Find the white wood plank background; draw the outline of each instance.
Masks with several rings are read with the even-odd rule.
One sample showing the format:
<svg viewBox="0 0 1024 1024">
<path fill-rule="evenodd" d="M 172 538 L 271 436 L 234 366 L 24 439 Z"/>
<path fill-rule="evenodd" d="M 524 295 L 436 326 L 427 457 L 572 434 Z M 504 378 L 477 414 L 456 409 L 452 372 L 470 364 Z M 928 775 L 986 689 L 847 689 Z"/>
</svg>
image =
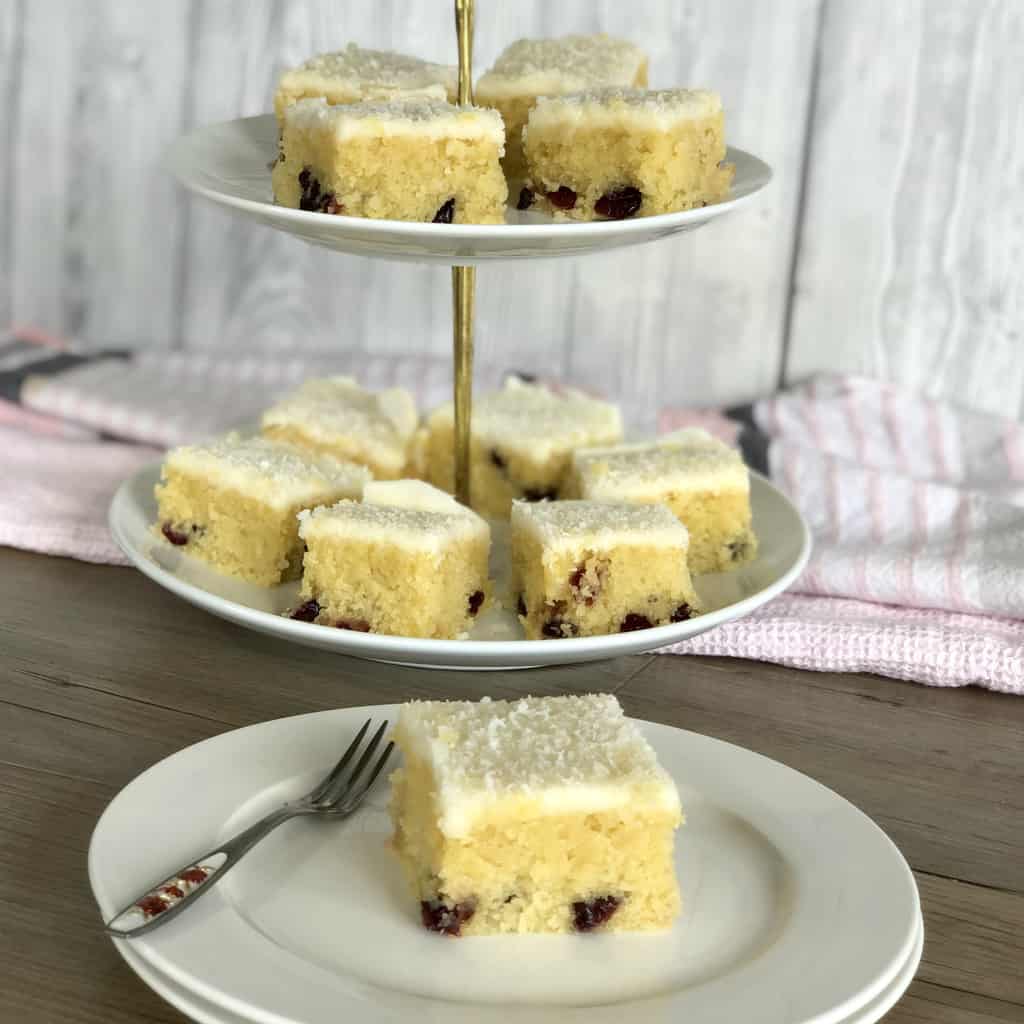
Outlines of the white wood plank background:
<svg viewBox="0 0 1024 1024">
<path fill-rule="evenodd" d="M 1020 0 L 864 3 L 857 0 L 827 0 L 824 13 L 819 81 L 811 134 L 809 173 L 787 365 L 788 376 L 798 378 L 825 368 L 883 376 L 984 409 L 1018 416 L 1024 396 L 1024 7 Z"/>
<path fill-rule="evenodd" d="M 1015 416 L 1024 398 L 1021 250 L 1024 246 L 1024 71 L 1024 7 L 1018 0 L 894 3 L 883 0 L 672 0 L 478 1 L 476 62 L 480 69 L 513 37 L 604 30 L 630 37 L 649 51 L 653 84 L 709 85 L 723 93 L 730 140 L 763 156 L 775 167 L 776 181 L 760 203 L 692 235 L 605 256 L 480 269 L 477 341 L 481 359 L 562 375 L 584 386 L 628 393 L 652 414 L 659 404 L 737 402 L 824 368 L 874 373 Z M 451 62 L 454 46 L 450 0 L 134 0 L 9 0 L 0 3 L 0 258 L 0 321 L 28 322 L 104 345 L 259 351 L 351 351 L 356 370 L 361 351 L 450 350 L 449 275 L 445 269 L 355 259 L 314 249 L 185 196 L 157 165 L 164 145 L 195 124 L 266 111 L 279 68 L 350 40 Z"/>
</svg>

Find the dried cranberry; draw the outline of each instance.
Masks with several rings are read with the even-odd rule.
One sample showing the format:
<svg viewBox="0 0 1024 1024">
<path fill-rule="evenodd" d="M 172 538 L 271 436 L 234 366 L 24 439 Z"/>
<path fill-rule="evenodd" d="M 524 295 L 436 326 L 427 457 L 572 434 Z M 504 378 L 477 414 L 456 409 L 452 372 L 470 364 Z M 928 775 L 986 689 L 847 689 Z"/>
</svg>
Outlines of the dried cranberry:
<svg viewBox="0 0 1024 1024">
<path fill-rule="evenodd" d="M 474 617 L 481 608 L 485 596 L 483 591 L 477 590 L 469 596 L 468 601 L 469 614 Z"/>
<path fill-rule="evenodd" d="M 174 885 L 167 885 L 160 888 L 159 892 L 166 897 L 174 899 L 180 899 L 185 895 L 182 889 Z"/>
<path fill-rule="evenodd" d="M 182 546 L 187 544 L 189 540 L 188 534 L 178 531 L 169 523 L 164 523 L 161 528 L 161 531 L 167 540 L 175 546 Z"/>
<path fill-rule="evenodd" d="M 335 624 L 337 628 L 360 632 L 369 632 L 371 628 L 367 621 L 358 619 L 353 620 L 345 619 L 341 619 Z"/>
<path fill-rule="evenodd" d="M 620 625 L 620 632 L 625 632 L 651 628 L 653 624 L 646 616 L 636 613 L 628 613 Z"/>
<path fill-rule="evenodd" d="M 557 208 L 565 210 L 570 210 L 575 207 L 577 200 L 577 193 L 566 186 L 560 186 L 557 190 L 547 193 L 547 198 L 551 204 Z"/>
<path fill-rule="evenodd" d="M 321 609 L 317 599 L 310 599 L 296 608 L 290 615 L 292 619 L 305 622 L 314 622 L 319 614 Z"/>
<path fill-rule="evenodd" d="M 545 500 L 555 500 L 557 497 L 557 490 L 549 488 L 548 489 L 538 488 L 526 488 L 523 492 L 523 498 L 528 501 L 533 502 Z"/>
<path fill-rule="evenodd" d="M 516 206 L 517 210 L 523 211 L 529 209 L 533 204 L 535 196 L 532 190 L 524 186 L 520 192 Z"/>
<path fill-rule="evenodd" d="M 594 578 L 588 579 L 585 564 L 579 564 L 570 575 L 568 580 L 571 593 L 577 601 L 581 600 L 588 607 L 593 605 L 602 588 L 603 575 L 599 568 L 594 574 Z"/>
<path fill-rule="evenodd" d="M 579 630 L 576 625 L 568 621 L 557 619 L 550 619 L 545 621 L 541 628 L 542 635 L 549 638 L 563 638 L 567 636 L 575 636 Z"/>
<path fill-rule="evenodd" d="M 567 210 L 574 209 L 577 199 L 577 193 L 566 186 L 561 186 L 555 191 L 547 193 L 547 198 L 550 203 L 557 208 Z"/>
<path fill-rule="evenodd" d="M 458 936 L 463 925 L 471 919 L 475 911 L 474 903 L 465 902 L 449 905 L 440 900 L 421 901 L 421 919 L 425 928 L 450 936 Z"/>
<path fill-rule="evenodd" d="M 492 449 L 489 454 L 489 460 L 494 466 L 500 470 L 505 470 L 507 467 L 507 460 L 496 450 Z"/>
<path fill-rule="evenodd" d="M 620 904 L 620 900 L 613 896 L 604 896 L 585 901 L 577 901 L 572 904 L 574 929 L 579 932 L 586 932 L 591 931 L 604 924 L 613 916 Z"/>
<path fill-rule="evenodd" d="M 670 618 L 673 623 L 685 621 L 691 618 L 692 614 L 692 610 L 688 604 L 684 602 L 679 605 L 671 614 Z"/>
<path fill-rule="evenodd" d="M 314 212 L 321 210 L 321 187 L 318 180 L 306 166 L 298 175 L 298 181 L 302 190 L 300 198 L 300 209 Z"/>
<path fill-rule="evenodd" d="M 207 869 L 200 866 L 196 866 L 188 869 L 179 876 L 182 881 L 196 885 L 205 882 L 208 874 Z"/>
<path fill-rule="evenodd" d="M 154 917 L 162 913 L 166 910 L 168 905 L 159 895 L 148 895 L 139 900 L 136 905 L 143 913 L 147 917 Z"/>
<path fill-rule="evenodd" d="M 527 614 L 527 608 L 522 594 L 520 594 L 517 601 L 517 610 L 518 614 L 525 617 Z"/>
<path fill-rule="evenodd" d="M 642 193 L 636 188 L 627 186 L 622 188 L 616 189 L 600 197 L 595 204 L 595 210 L 599 215 L 613 219 L 625 219 L 634 215 L 639 209 L 642 203 Z"/>
<path fill-rule="evenodd" d="M 455 208 L 455 202 L 454 198 L 450 198 L 439 208 L 433 219 L 433 223 L 440 223 L 451 224 L 453 220 Z"/>
</svg>

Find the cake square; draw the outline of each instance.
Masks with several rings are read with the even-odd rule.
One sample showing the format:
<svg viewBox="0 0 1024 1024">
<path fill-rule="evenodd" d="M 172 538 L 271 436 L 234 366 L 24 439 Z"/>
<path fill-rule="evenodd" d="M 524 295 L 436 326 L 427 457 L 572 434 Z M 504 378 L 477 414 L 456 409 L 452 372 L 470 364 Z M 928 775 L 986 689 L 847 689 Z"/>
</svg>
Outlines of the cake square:
<svg viewBox="0 0 1024 1024">
<path fill-rule="evenodd" d="M 616 406 L 569 388 L 558 392 L 511 377 L 500 390 L 474 397 L 470 451 L 471 499 L 473 507 L 484 516 L 507 519 L 513 499 L 538 500 L 557 497 L 570 466 L 571 452 L 578 447 L 616 443 L 622 436 L 621 416 Z M 430 482 L 449 491 L 454 489 L 454 408 L 450 402 L 428 416 L 425 461 Z"/>
<path fill-rule="evenodd" d="M 370 474 L 365 467 L 264 438 L 231 434 L 209 443 L 175 448 L 166 455 L 155 491 L 158 507 L 158 529 L 170 543 L 181 547 L 225 573 L 266 587 L 300 575 L 303 545 L 298 536 L 297 514 L 305 508 L 359 495 Z"/>
<path fill-rule="evenodd" d="M 692 585 L 687 564 L 688 535 L 685 528 L 666 506 L 568 500 L 533 504 L 514 502 L 511 517 L 512 588 L 528 640 L 612 634 L 683 621 L 698 613 L 701 605 Z"/>
<path fill-rule="evenodd" d="M 504 223 L 508 189 L 499 162 L 504 149 L 504 129 L 497 111 L 450 104 L 442 100 L 418 98 L 331 106 L 323 99 L 302 99 L 284 109 L 281 151 L 271 173 L 274 197 L 281 206 L 356 217 L 439 223 Z"/>
<path fill-rule="evenodd" d="M 446 494 L 421 481 L 372 481 L 365 486 L 362 503 L 348 500 L 300 513 L 299 536 L 306 545 L 301 593 L 303 602 L 292 617 L 353 630 L 398 636 L 455 639 L 465 634 L 485 604 L 490 587 L 488 576 L 490 532 L 486 522 Z"/>
<path fill-rule="evenodd" d="M 406 469 L 418 420 L 415 400 L 409 392 L 398 387 L 378 392 L 363 390 L 352 377 L 336 376 L 305 381 L 298 389 L 268 409 L 262 417 L 262 434 L 367 466 L 376 479 L 395 479 L 401 477 Z"/>
<path fill-rule="evenodd" d="M 667 435 L 652 443 L 576 450 L 567 490 L 572 496 L 592 500 L 666 504 L 687 528 L 690 537 L 689 566 L 694 574 L 732 570 L 756 557 L 758 545 L 752 525 L 749 474 L 740 454 L 701 428 L 690 428 Z"/>
<path fill-rule="evenodd" d="M 401 860 L 425 928 L 449 935 L 657 930 L 669 927 L 681 907 L 673 860 L 674 831 L 683 821 L 677 788 L 634 722 L 627 720 L 614 696 L 596 694 L 498 701 L 413 702 L 402 706 L 394 738 L 405 760 L 392 776 L 393 848 Z"/>
<path fill-rule="evenodd" d="M 474 95 L 476 103 L 499 110 L 505 123 L 506 149 L 503 165 L 509 181 L 518 187 L 527 174 L 522 145 L 522 131 L 527 121 L 527 115 L 539 96 L 554 96 L 602 87 L 646 87 L 648 60 L 646 54 L 633 43 L 601 34 L 539 39 L 521 39 L 509 45 L 477 82 Z"/>
<path fill-rule="evenodd" d="M 703 90 L 667 90 L 603 89 L 556 97 L 541 97 L 530 111 L 523 137 L 528 186 L 539 209 L 560 219 L 591 220 L 649 216 L 709 205 L 727 197 L 735 166 L 725 163 L 724 118 L 719 95 Z"/>
<path fill-rule="evenodd" d="M 275 113 L 281 123 L 286 108 L 302 99 L 323 97 L 331 106 L 364 101 L 414 97 L 442 100 L 455 98 L 457 94 L 457 69 L 453 66 L 436 64 L 398 53 L 365 49 L 351 43 L 342 50 L 316 55 L 294 68 L 285 69 L 280 76 L 274 99 Z"/>
</svg>

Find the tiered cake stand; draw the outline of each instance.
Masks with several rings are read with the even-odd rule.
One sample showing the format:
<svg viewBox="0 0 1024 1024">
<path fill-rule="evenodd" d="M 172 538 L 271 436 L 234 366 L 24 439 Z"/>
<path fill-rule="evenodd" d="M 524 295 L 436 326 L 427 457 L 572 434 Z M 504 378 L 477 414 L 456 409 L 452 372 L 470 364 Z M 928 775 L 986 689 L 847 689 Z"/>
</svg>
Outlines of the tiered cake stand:
<svg viewBox="0 0 1024 1024">
<path fill-rule="evenodd" d="M 366 257 L 447 264 L 453 268 L 456 497 L 469 504 L 469 437 L 472 399 L 473 321 L 476 266 L 494 261 L 580 255 L 645 243 L 695 229 L 744 205 L 769 183 L 771 168 L 753 155 L 730 146 L 727 158 L 737 169 L 728 201 L 677 213 L 628 220 L 585 223 L 556 222 L 540 213 L 509 210 L 508 223 L 500 225 L 410 223 L 327 215 L 276 206 L 272 198 L 268 165 L 277 151 L 277 124 L 272 114 L 206 126 L 177 141 L 168 152 L 168 167 L 187 188 L 257 221 L 320 246 Z M 749 613 L 794 582 L 809 557 L 809 533 L 797 510 L 765 478 L 753 476 L 751 497 L 761 552 L 758 559 L 735 572 L 699 578 L 698 588 L 710 612 L 685 622 L 617 635 L 540 641 L 524 640 L 514 613 L 498 609 L 483 615 L 467 641 L 426 640 L 358 633 L 289 620 L 281 615 L 295 600 L 287 586 L 270 592 L 219 576 L 177 551 L 161 547 L 148 530 L 156 515 L 151 493 L 159 468 L 151 467 L 125 483 L 115 498 L 110 516 L 113 535 L 136 565 L 162 585 L 210 611 L 244 625 L 302 643 L 373 659 L 439 667 L 512 668 L 598 659 L 654 649 L 684 639 Z M 460 102 L 471 102 L 473 0 L 455 0 Z"/>
</svg>

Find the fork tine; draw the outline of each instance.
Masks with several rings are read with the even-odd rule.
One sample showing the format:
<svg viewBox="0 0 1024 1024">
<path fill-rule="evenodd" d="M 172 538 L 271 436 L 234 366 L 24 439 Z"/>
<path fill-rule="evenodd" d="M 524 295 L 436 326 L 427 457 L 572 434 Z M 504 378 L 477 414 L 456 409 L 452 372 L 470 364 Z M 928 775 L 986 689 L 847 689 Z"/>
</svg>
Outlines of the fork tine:
<svg viewBox="0 0 1024 1024">
<path fill-rule="evenodd" d="M 349 796 L 345 800 L 341 809 L 343 813 L 350 813 L 357 808 L 373 785 L 389 758 L 395 746 L 394 742 L 389 742 L 371 772 L 369 777 L 356 793 Z"/>
<path fill-rule="evenodd" d="M 360 759 L 344 781 L 339 777 L 335 778 L 322 795 L 319 802 L 328 805 L 335 803 L 342 795 L 349 793 L 377 749 L 389 723 L 386 719 L 373 735 Z"/>
<path fill-rule="evenodd" d="M 331 785 L 339 776 L 358 749 L 373 719 L 367 719 L 349 746 L 332 769 L 309 795 L 309 799 L 315 803 L 320 801 Z"/>
</svg>

